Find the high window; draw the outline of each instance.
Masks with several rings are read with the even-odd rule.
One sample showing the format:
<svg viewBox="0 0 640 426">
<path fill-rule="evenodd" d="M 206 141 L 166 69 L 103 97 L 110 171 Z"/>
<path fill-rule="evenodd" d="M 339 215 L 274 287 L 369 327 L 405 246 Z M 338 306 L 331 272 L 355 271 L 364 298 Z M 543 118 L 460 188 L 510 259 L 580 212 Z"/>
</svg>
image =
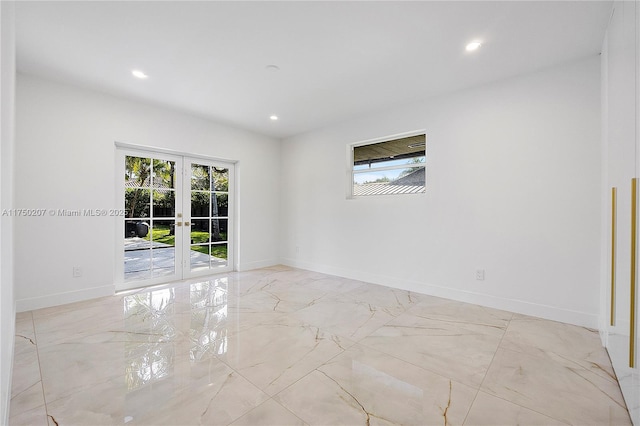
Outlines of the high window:
<svg viewBox="0 0 640 426">
<path fill-rule="evenodd" d="M 382 139 L 352 146 L 352 196 L 357 197 L 362 196 L 425 193 L 426 133 L 414 133 L 406 136 Z"/>
</svg>

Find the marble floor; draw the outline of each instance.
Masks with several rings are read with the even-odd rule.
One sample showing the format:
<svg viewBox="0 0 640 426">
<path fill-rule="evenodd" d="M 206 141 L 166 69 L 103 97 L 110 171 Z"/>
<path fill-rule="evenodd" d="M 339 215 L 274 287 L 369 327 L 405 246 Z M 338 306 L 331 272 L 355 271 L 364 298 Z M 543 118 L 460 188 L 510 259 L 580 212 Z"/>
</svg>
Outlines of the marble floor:
<svg viewBox="0 0 640 426">
<path fill-rule="evenodd" d="M 277 267 L 229 274 L 18 314 L 10 418 L 10 425 L 210 425 L 564 425 L 630 425 L 629 416 L 607 354 L 593 330 L 288 267 Z"/>
</svg>

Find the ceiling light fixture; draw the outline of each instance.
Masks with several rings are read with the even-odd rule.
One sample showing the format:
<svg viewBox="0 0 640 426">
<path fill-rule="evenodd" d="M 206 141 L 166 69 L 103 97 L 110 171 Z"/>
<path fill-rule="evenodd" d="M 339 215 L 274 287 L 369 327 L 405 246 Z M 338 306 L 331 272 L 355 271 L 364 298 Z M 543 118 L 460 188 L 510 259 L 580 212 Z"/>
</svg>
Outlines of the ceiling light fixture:
<svg viewBox="0 0 640 426">
<path fill-rule="evenodd" d="M 264 68 L 268 71 L 275 72 L 280 70 L 280 67 L 276 65 L 270 64 L 272 65 L 268 65 Z"/>
<path fill-rule="evenodd" d="M 269 118 L 271 119 L 269 120 L 276 121 L 280 118 L 276 115 L 272 115 Z"/>
<path fill-rule="evenodd" d="M 478 49 L 482 44 L 480 41 L 473 41 L 469 43 L 465 46 L 466 51 L 474 51 Z"/>
<path fill-rule="evenodd" d="M 142 71 L 138 70 L 132 70 L 132 75 L 140 79 L 145 79 L 149 77 Z"/>
</svg>

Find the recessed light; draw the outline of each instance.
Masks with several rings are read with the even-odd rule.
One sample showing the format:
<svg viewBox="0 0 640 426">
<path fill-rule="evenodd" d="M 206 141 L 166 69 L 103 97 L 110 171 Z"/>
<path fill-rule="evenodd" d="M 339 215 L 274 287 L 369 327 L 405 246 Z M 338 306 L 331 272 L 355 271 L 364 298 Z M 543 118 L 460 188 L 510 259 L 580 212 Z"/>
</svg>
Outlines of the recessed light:
<svg viewBox="0 0 640 426">
<path fill-rule="evenodd" d="M 465 49 L 468 51 L 474 51 L 478 49 L 482 44 L 480 41 L 473 41 L 467 44 Z"/>
<path fill-rule="evenodd" d="M 274 72 L 279 71 L 280 69 L 280 67 L 276 65 L 270 64 L 265 67 L 267 71 Z"/>
<path fill-rule="evenodd" d="M 276 115 L 272 115 L 269 118 L 271 119 L 269 120 L 276 121 L 280 118 Z"/>
<path fill-rule="evenodd" d="M 132 75 L 140 79 L 145 79 L 149 77 L 142 71 L 138 70 L 132 70 Z"/>
</svg>

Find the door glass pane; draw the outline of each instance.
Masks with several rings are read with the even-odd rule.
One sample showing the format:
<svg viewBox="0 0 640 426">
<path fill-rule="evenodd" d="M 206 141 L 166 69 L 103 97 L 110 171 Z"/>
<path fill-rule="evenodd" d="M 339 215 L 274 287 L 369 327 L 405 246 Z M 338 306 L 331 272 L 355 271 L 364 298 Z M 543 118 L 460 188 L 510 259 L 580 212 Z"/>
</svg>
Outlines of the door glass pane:
<svg viewBox="0 0 640 426">
<path fill-rule="evenodd" d="M 150 207 L 151 199 L 150 201 L 151 194 L 148 189 L 133 188 L 125 188 L 125 204 L 126 214 L 128 218 L 146 218 L 150 216 Z"/>
<path fill-rule="evenodd" d="M 153 187 L 157 189 L 175 189 L 175 162 L 173 161 L 154 159 L 153 162 Z"/>
<path fill-rule="evenodd" d="M 151 278 L 151 245 L 148 239 L 149 237 L 150 221 L 132 220 L 125 220 L 124 257 L 124 269 L 125 279 L 133 279 L 137 280 Z"/>
<path fill-rule="evenodd" d="M 199 270 L 209 268 L 209 241 L 210 237 L 209 230 L 209 219 L 195 219 L 197 220 L 192 220 L 190 232 L 190 238 L 191 248 L 190 252 L 191 266 L 192 270 L 196 269 Z"/>
<path fill-rule="evenodd" d="M 153 193 L 153 214 L 154 218 L 163 217 L 175 217 L 175 192 L 170 190 L 154 190 Z"/>
<path fill-rule="evenodd" d="M 211 191 L 228 191 L 229 169 L 225 168 L 212 167 L 211 173 L 212 175 L 212 182 Z"/>
<path fill-rule="evenodd" d="M 228 265 L 228 243 L 216 243 L 211 245 L 211 263 L 212 267 L 222 267 Z"/>
<path fill-rule="evenodd" d="M 210 244 L 200 244 L 198 245 L 191 245 L 190 256 L 190 263 L 192 272 L 193 271 L 210 269 L 210 254 L 209 256 Z"/>
<path fill-rule="evenodd" d="M 228 194 L 224 193 L 211 193 L 212 208 L 212 212 L 211 217 L 228 217 Z"/>
<path fill-rule="evenodd" d="M 191 173 L 191 190 L 209 190 L 210 186 L 209 166 L 204 165 L 192 164 Z"/>
<path fill-rule="evenodd" d="M 131 156 L 125 156 L 125 188 L 143 187 L 150 188 L 150 168 L 151 160 L 148 158 L 135 157 Z"/>
<path fill-rule="evenodd" d="M 147 241 L 149 232 L 150 224 L 148 220 L 141 220 L 136 219 L 132 220 L 125 220 L 125 238 L 129 238 L 129 241 L 125 241 L 125 247 L 133 247 L 136 249 L 143 247 L 148 247 Z"/>
<path fill-rule="evenodd" d="M 191 191 L 191 217 L 209 217 L 209 208 L 210 204 L 209 193 L 208 191 Z"/>
<path fill-rule="evenodd" d="M 208 243 L 210 238 L 209 231 L 209 223 L 208 219 L 196 219 L 192 220 L 191 227 L 191 233 L 190 237 L 191 241 L 191 244 L 195 244 Z"/>
<path fill-rule="evenodd" d="M 151 251 L 148 249 L 142 249 L 135 251 L 125 249 L 125 280 L 139 280 L 151 278 Z"/>
<path fill-rule="evenodd" d="M 175 225 L 173 220 L 155 220 L 152 222 L 151 237 L 150 239 L 152 247 L 151 252 L 152 256 L 153 277 L 173 274 L 175 270 Z"/>
<path fill-rule="evenodd" d="M 227 241 L 228 219 L 211 219 L 211 242 L 218 242 Z"/>
</svg>

